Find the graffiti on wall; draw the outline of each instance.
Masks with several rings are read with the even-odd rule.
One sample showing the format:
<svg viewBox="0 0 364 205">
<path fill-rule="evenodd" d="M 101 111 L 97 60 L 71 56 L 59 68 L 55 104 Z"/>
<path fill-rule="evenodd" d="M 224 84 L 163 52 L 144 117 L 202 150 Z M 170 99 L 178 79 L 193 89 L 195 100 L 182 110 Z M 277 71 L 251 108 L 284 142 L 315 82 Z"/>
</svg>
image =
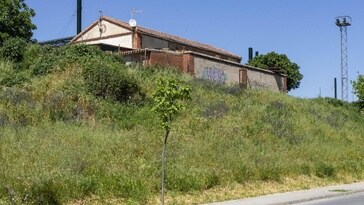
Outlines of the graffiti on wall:
<svg viewBox="0 0 364 205">
<path fill-rule="evenodd" d="M 202 78 L 208 80 L 214 81 L 220 83 L 225 83 L 227 79 L 227 75 L 223 70 L 216 68 L 207 67 L 203 69 L 202 74 Z"/>
</svg>

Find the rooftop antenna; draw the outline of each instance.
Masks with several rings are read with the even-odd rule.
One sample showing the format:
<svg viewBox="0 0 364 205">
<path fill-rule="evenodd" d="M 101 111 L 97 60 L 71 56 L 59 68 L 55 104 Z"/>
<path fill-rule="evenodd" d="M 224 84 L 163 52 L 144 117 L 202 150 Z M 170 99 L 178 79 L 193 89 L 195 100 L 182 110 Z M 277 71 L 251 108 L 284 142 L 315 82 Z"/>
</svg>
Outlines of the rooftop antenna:
<svg viewBox="0 0 364 205">
<path fill-rule="evenodd" d="M 350 16 L 339 16 L 335 18 L 336 20 L 336 25 L 340 28 L 341 38 L 341 99 L 345 101 L 348 101 L 348 64 L 347 43 L 347 27 L 352 25 L 352 20 Z"/>
<path fill-rule="evenodd" d="M 106 30 L 106 25 L 102 23 L 102 15 L 103 17 L 102 12 L 100 9 L 99 14 L 99 19 L 98 23 L 100 35 L 101 37 L 102 33 L 104 33 Z"/>
<path fill-rule="evenodd" d="M 129 12 L 131 12 L 131 19 L 129 21 L 129 25 L 132 27 L 136 27 L 137 23 L 135 19 L 135 15 L 138 13 L 142 13 L 143 11 L 139 9 L 140 10 L 134 9 L 133 9 Z"/>
<path fill-rule="evenodd" d="M 101 21 L 103 15 L 102 14 L 102 10 L 100 10 L 99 13 L 99 20 Z"/>
</svg>

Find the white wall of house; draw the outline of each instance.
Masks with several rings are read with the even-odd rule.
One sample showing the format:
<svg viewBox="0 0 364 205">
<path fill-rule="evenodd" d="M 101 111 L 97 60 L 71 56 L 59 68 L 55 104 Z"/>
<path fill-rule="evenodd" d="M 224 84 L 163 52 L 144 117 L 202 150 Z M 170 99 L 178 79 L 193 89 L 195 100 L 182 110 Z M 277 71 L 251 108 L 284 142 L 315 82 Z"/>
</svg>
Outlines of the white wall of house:
<svg viewBox="0 0 364 205">
<path fill-rule="evenodd" d="M 90 41 L 86 41 L 85 44 L 105 44 L 123 47 L 126 48 L 132 48 L 132 35 L 128 35 L 126 36 L 122 36 L 111 38 L 102 39 Z"/>
<path fill-rule="evenodd" d="M 84 42 L 87 44 L 99 44 L 101 43 L 128 48 L 132 48 L 132 36 L 131 31 L 120 26 L 114 24 L 107 21 L 101 21 L 101 23 L 95 25 L 85 33 L 79 38 L 75 41 L 78 42 Z M 100 29 L 102 30 L 100 33 Z"/>
</svg>

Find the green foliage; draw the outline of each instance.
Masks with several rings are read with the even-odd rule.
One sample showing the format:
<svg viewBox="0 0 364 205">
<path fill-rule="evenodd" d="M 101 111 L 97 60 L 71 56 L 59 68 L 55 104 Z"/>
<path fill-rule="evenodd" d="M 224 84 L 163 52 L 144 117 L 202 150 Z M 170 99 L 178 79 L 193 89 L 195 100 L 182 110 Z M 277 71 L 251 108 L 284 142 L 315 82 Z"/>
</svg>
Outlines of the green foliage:
<svg viewBox="0 0 364 205">
<path fill-rule="evenodd" d="M 262 181 L 275 181 L 283 184 L 288 179 L 304 176 L 324 181 L 343 180 L 347 179 L 360 180 L 364 179 L 364 134 L 363 117 L 352 104 L 328 98 L 308 99 L 298 99 L 283 94 L 266 91 L 246 90 L 240 91 L 238 87 L 219 85 L 206 81 L 200 81 L 169 68 L 126 66 L 120 63 L 120 58 L 102 53 L 94 47 L 75 47 L 53 48 L 28 45 L 19 67 L 12 61 L 0 60 L 0 81 L 7 82 L 14 80 L 16 75 L 24 75 L 28 80 L 16 83 L 4 83 L 0 88 L 0 204 L 73 204 L 78 203 L 89 204 L 93 202 L 101 204 L 151 204 L 160 187 L 160 141 L 154 138 L 163 134 L 161 130 L 155 128 L 161 124 L 156 119 L 159 115 L 162 120 L 184 107 L 189 107 L 183 112 L 179 112 L 180 117 L 173 117 L 173 135 L 168 144 L 166 180 L 169 198 L 186 193 L 197 195 L 207 189 L 218 187 L 227 187 L 236 183 L 258 184 Z M 106 83 L 100 79 L 106 77 L 102 72 L 128 78 L 138 83 L 139 88 L 145 95 L 140 104 L 132 100 L 127 103 L 118 103 L 113 96 L 95 97 L 90 87 L 93 82 Z M 37 76 L 33 73 L 42 61 L 45 65 L 48 56 L 49 63 Z M 183 100 L 188 95 L 191 99 L 186 106 Z M 172 124 L 167 123 L 162 126 L 169 129 Z M 167 114 L 160 114 L 157 110 Z"/>
<path fill-rule="evenodd" d="M 223 101 L 216 101 L 218 102 L 209 103 L 206 107 L 202 113 L 202 115 L 203 117 L 208 119 L 209 118 L 218 118 L 222 117 L 227 114 L 229 110 L 229 106 Z"/>
<path fill-rule="evenodd" d="M 14 37 L 18 37 L 23 39 L 29 42 L 33 34 L 33 30 L 37 27 L 31 22 L 31 18 L 35 16 L 34 10 L 28 7 L 24 0 L 2 0 L 0 3 L 0 46 L 8 39 Z"/>
<path fill-rule="evenodd" d="M 182 84 L 182 82 L 176 79 L 169 79 L 159 78 L 157 84 L 157 88 L 153 96 L 154 102 L 154 106 L 152 110 L 157 113 L 162 122 L 162 126 L 165 130 L 165 134 L 163 146 L 162 157 L 162 197 L 161 204 L 164 205 L 164 200 L 165 166 L 165 154 L 167 142 L 168 137 L 170 132 L 171 124 L 173 118 L 178 112 L 184 108 L 184 106 L 181 100 L 190 99 L 190 94 L 191 88 L 188 86 Z"/>
<path fill-rule="evenodd" d="M 31 188 L 30 192 L 30 196 L 27 197 L 27 201 L 26 199 L 25 202 L 30 201 L 31 204 L 53 205 L 60 205 L 61 203 L 58 196 L 57 195 L 57 189 L 58 185 L 54 184 L 54 182 L 49 180 L 50 181 L 43 181 L 36 184 Z"/>
<path fill-rule="evenodd" d="M 104 52 L 102 51 L 97 47 L 84 44 L 77 44 L 75 45 L 68 45 L 58 48 L 59 52 L 60 59 L 59 60 L 60 65 L 63 66 L 70 64 L 79 64 L 87 66 L 91 65 L 95 62 L 99 60 L 101 60 L 105 61 L 109 63 L 114 62 L 118 62 L 114 59 Z"/>
<path fill-rule="evenodd" d="M 29 68 L 35 63 L 38 56 L 40 46 L 38 46 L 31 44 L 27 44 L 23 39 L 17 38 L 13 38 L 6 41 L 2 48 L 0 48 L 0 52 L 3 58 L 0 61 L 0 85 L 10 87 L 25 84 L 23 83 L 29 82 L 32 76 L 32 72 Z"/>
<path fill-rule="evenodd" d="M 30 74 L 28 71 L 15 68 L 17 65 L 11 62 L 6 61 L 2 61 L 1 63 L 0 61 L 0 85 L 10 87 L 17 85 L 19 85 L 25 82 L 29 82 L 30 78 Z"/>
<path fill-rule="evenodd" d="M 89 92 L 90 92 L 97 97 L 100 97 L 104 99 L 108 99 L 113 100 L 119 102 L 125 102 L 130 100 L 134 97 L 140 93 L 140 88 L 137 82 L 134 77 L 129 74 L 125 66 L 120 65 L 106 64 L 100 61 L 99 63 L 89 67 L 85 68 L 83 74 L 86 86 Z"/>
<path fill-rule="evenodd" d="M 317 163 L 316 168 L 316 176 L 321 177 L 319 178 L 330 177 L 334 177 L 335 175 L 335 171 L 334 167 L 330 164 L 324 163 L 326 162 L 319 162 Z"/>
<path fill-rule="evenodd" d="M 24 50 L 24 53 L 22 62 L 20 63 L 21 69 L 22 70 L 32 70 L 33 66 L 37 63 L 38 59 L 39 59 L 44 47 L 38 44 L 28 43 Z"/>
<path fill-rule="evenodd" d="M 190 87 L 182 84 L 182 82 L 176 79 L 166 79 L 160 78 L 157 83 L 156 91 L 153 96 L 154 102 L 155 104 L 152 110 L 156 112 L 160 118 L 162 122 L 162 127 L 165 129 L 170 129 L 172 119 L 178 112 L 184 108 L 184 106 L 181 100 L 190 99 L 190 95 L 191 89 Z"/>
<path fill-rule="evenodd" d="M 364 102 L 364 75 L 359 75 L 357 79 L 358 80 L 356 80 L 352 82 L 353 84 L 354 92 L 357 96 L 359 101 L 360 101 Z"/>
<path fill-rule="evenodd" d="M 0 50 L 0 53 L 3 58 L 11 61 L 18 62 L 22 61 L 27 44 L 25 40 L 21 38 L 17 37 L 13 38 L 10 38 L 5 41 L 2 46 Z"/>
<path fill-rule="evenodd" d="M 295 63 L 290 61 L 288 57 L 286 55 L 282 54 L 278 54 L 274 52 L 271 52 L 265 55 L 260 55 L 255 57 L 247 63 L 250 65 L 256 67 L 265 69 L 272 68 L 282 68 L 287 76 L 287 90 L 289 91 L 298 88 L 300 84 L 300 82 L 303 77 L 303 76 L 299 71 L 300 67 Z"/>
<path fill-rule="evenodd" d="M 81 45 L 67 45 L 62 47 L 58 47 L 46 46 L 41 49 L 38 56 L 37 60 L 34 65 L 29 67 L 33 70 L 33 74 L 39 76 L 48 74 L 57 71 L 62 70 L 73 64 L 77 64 L 85 68 L 93 66 L 100 61 L 102 61 L 107 64 L 110 64 L 116 61 L 96 47 L 84 45 L 80 44 Z"/>
<path fill-rule="evenodd" d="M 359 75 L 357 78 L 357 80 L 353 81 L 353 86 L 354 92 L 358 98 L 358 102 L 357 100 L 356 104 L 359 108 L 359 112 L 360 111 L 364 109 L 364 75 Z"/>
<path fill-rule="evenodd" d="M 60 58 L 62 58 L 59 48 L 57 48 L 50 46 L 46 46 L 41 49 L 41 50 L 36 62 L 30 67 L 32 71 L 33 75 L 39 76 L 48 74 L 56 71 L 62 69 L 59 65 Z"/>
</svg>

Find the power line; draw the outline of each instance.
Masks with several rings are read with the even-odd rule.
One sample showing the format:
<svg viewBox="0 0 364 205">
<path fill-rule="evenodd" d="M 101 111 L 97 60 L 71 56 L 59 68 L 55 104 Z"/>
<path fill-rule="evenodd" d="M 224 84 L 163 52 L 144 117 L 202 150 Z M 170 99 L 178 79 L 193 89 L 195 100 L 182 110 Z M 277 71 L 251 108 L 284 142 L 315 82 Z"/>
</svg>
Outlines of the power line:
<svg viewBox="0 0 364 205">
<path fill-rule="evenodd" d="M 65 34 L 68 30 L 70 26 L 73 22 L 75 18 L 77 13 L 77 9 L 76 9 L 73 14 L 72 14 L 67 22 L 60 32 L 58 36 L 58 38 L 65 37 L 64 34 L 65 36 Z"/>
</svg>

